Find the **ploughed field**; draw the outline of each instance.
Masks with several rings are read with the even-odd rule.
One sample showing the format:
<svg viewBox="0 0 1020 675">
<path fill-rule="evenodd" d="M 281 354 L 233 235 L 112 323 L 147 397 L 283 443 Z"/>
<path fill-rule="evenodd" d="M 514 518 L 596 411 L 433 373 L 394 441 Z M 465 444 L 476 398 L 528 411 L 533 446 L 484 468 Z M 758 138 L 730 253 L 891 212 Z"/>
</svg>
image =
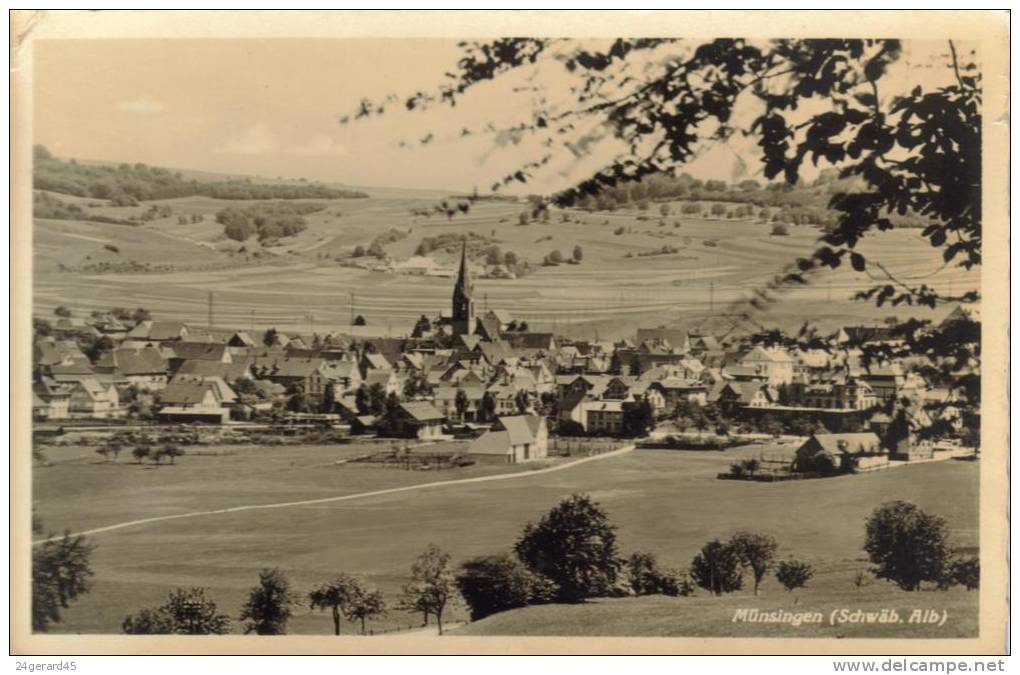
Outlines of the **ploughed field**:
<svg viewBox="0 0 1020 675">
<path fill-rule="evenodd" d="M 569 212 L 570 222 L 561 222 L 561 212 L 554 211 L 548 223 L 534 221 L 518 226 L 518 215 L 529 208 L 524 202 L 478 202 L 467 215 L 421 217 L 409 211 L 435 204 L 433 196 L 391 196 L 331 201 L 325 210 L 307 216 L 308 229 L 265 249 L 254 239 L 241 243 L 225 239 L 214 214 L 223 207 L 247 204 L 197 197 L 161 201 L 174 210 L 174 215 L 137 226 L 36 219 L 34 237 L 34 296 L 37 314 L 48 314 L 61 303 L 80 312 L 116 306 L 146 306 L 158 318 L 207 323 L 207 294 L 213 290 L 217 325 L 309 332 L 341 329 L 349 325 L 352 307 L 379 333 L 407 334 L 421 313 L 434 315 L 449 305 L 451 278 L 409 276 L 340 266 L 334 258 L 394 228 L 410 234 L 383 247 L 397 261 L 411 256 L 421 239 L 447 233 L 481 235 L 530 263 L 534 272 L 516 280 L 476 279 L 477 306 L 506 308 L 533 327 L 576 336 L 615 337 L 632 334 L 635 328 L 724 313 L 731 304 L 752 297 L 752 293 L 797 258 L 813 251 L 820 230 L 806 226 L 790 226 L 790 236 L 771 236 L 771 224 L 755 221 L 725 221 L 669 215 L 661 227 L 656 205 L 649 211 Z M 827 328 L 848 322 L 874 322 L 891 315 L 941 318 L 921 308 L 881 308 L 850 300 L 855 292 L 884 280 L 844 269 L 820 275 L 815 283 L 784 294 L 763 322 L 796 327 L 809 318 Z M 879 234 L 862 249 L 904 280 L 922 279 L 942 291 L 960 292 L 977 284 L 979 276 L 942 268 L 939 255 L 911 228 Z M 556 249 L 569 258 L 575 246 L 583 248 L 582 264 L 541 267 L 542 258 Z M 88 207 L 99 215 L 123 218 L 146 209 L 142 207 Z M 202 223 L 177 224 L 177 216 L 205 215 Z M 675 254 L 645 256 L 665 246 L 676 248 Z M 440 252 L 436 262 L 452 265 L 454 256 Z"/>
<path fill-rule="evenodd" d="M 556 471 L 497 481 L 449 485 L 343 501 L 209 515 L 139 525 L 94 535 L 95 589 L 71 606 L 57 632 L 117 632 L 125 615 L 160 602 L 176 586 L 205 586 L 222 610 L 236 616 L 261 567 L 281 567 L 301 594 L 340 571 L 361 575 L 381 589 L 392 607 L 415 557 L 431 542 L 450 553 L 455 564 L 473 556 L 510 550 L 521 529 L 571 493 L 587 493 L 603 505 L 618 528 L 620 551 L 650 550 L 668 567 L 686 567 L 704 542 L 745 529 L 771 533 L 780 541 L 780 557 L 794 556 L 816 565 L 818 578 L 799 594 L 801 605 L 811 607 L 843 602 L 855 608 L 851 576 L 867 566 L 862 550 L 865 519 L 874 507 L 886 500 L 905 499 L 947 519 L 955 546 L 977 546 L 978 463 L 949 461 L 831 479 L 764 484 L 716 480 L 735 458 L 761 452 L 756 448 L 739 448 L 724 452 L 641 450 Z M 437 472 L 421 472 L 333 463 L 354 448 L 339 446 L 265 447 L 205 457 L 196 447 L 174 465 L 145 469 L 122 456 L 118 463 L 101 463 L 90 450 L 61 449 L 46 452 L 51 464 L 33 470 L 33 503 L 48 530 L 87 529 L 145 517 L 235 506 L 310 499 L 524 468 L 475 467 Z M 541 633 L 566 634 L 700 635 L 699 620 L 715 634 L 771 635 L 769 626 L 731 627 L 727 613 L 742 602 L 734 596 L 720 600 L 700 594 L 696 598 L 603 600 L 577 607 L 529 608 Z M 888 595 L 898 606 L 947 604 L 956 619 L 953 630 L 973 631 L 977 615 L 977 594 L 958 591 L 904 595 L 882 581 L 860 590 L 861 606 L 872 606 Z M 330 617 L 301 606 L 295 609 L 292 633 L 330 633 Z M 770 578 L 759 602 L 745 592 L 746 607 L 794 606 L 792 599 Z M 513 613 L 462 630 L 486 633 L 530 631 Z M 375 632 L 418 626 L 418 617 L 395 610 L 368 626 Z M 447 618 L 463 621 L 466 611 L 458 607 Z M 888 627 L 854 635 L 884 635 Z"/>
</svg>

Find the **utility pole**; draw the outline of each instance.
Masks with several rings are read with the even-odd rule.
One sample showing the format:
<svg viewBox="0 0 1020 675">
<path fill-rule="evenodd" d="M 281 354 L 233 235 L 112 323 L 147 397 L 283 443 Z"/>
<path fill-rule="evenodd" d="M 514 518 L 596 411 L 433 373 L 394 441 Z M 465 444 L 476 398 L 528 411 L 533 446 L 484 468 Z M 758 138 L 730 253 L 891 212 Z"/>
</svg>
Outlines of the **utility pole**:
<svg viewBox="0 0 1020 675">
<path fill-rule="evenodd" d="M 250 313 L 250 333 L 254 333 L 255 314 L 255 310 L 251 308 Z"/>
<path fill-rule="evenodd" d="M 211 289 L 208 293 L 208 325 L 211 330 L 214 326 L 214 321 L 213 292 Z"/>
<path fill-rule="evenodd" d="M 710 313 L 714 313 L 714 281 L 709 281 L 709 295 Z"/>
<path fill-rule="evenodd" d="M 349 325 L 353 325 L 355 317 L 355 295 L 353 292 L 349 292 L 350 304 L 350 320 Z"/>
</svg>

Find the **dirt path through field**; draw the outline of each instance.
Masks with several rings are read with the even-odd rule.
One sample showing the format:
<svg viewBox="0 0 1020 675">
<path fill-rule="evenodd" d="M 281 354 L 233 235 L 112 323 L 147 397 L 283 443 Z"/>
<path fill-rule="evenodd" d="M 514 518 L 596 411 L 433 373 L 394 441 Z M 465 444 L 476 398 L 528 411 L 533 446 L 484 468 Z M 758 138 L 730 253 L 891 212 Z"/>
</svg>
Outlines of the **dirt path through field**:
<svg viewBox="0 0 1020 675">
<path fill-rule="evenodd" d="M 545 474 L 570 468 L 586 463 L 622 455 L 633 450 L 635 446 L 632 444 L 613 451 L 560 464 L 542 469 L 528 470 L 515 473 L 440 481 L 325 498 L 264 504 L 246 505 L 210 510 L 155 517 L 123 522 L 112 525 L 71 533 L 71 536 L 93 535 L 131 527 L 172 520 L 246 511 L 274 509 L 337 502 L 423 489 L 481 482 L 514 479 Z M 62 535 L 33 542 L 33 546 L 62 539 Z"/>
</svg>

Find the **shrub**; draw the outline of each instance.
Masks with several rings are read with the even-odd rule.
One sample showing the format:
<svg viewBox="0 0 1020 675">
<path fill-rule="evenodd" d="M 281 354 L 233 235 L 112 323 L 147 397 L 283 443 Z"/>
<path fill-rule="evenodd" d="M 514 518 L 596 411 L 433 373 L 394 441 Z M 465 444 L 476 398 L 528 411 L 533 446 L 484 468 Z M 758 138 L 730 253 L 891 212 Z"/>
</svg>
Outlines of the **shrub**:
<svg viewBox="0 0 1020 675">
<path fill-rule="evenodd" d="M 784 586 L 788 592 L 806 586 L 807 581 L 813 576 L 814 572 L 813 568 L 809 564 L 794 560 L 787 560 L 780 562 L 777 566 L 775 575 L 777 580 Z"/>
<path fill-rule="evenodd" d="M 704 545 L 700 552 L 693 560 L 691 566 L 691 576 L 699 586 L 717 595 L 738 590 L 742 587 L 741 562 L 737 551 L 732 547 L 717 540 L 713 540 Z"/>
<path fill-rule="evenodd" d="M 556 506 L 536 524 L 528 523 L 515 547 L 516 554 L 532 572 L 547 577 L 556 584 L 558 601 L 575 602 L 607 593 L 615 583 L 620 563 L 617 556 L 615 529 L 602 508 L 585 495 L 573 495 Z"/>
<path fill-rule="evenodd" d="M 948 526 L 942 518 L 928 514 L 913 504 L 899 500 L 886 503 L 876 508 L 867 522 L 865 548 L 872 563 L 876 565 L 873 571 L 877 577 L 888 579 L 908 591 L 918 591 L 923 581 L 942 581 L 949 559 Z"/>
<path fill-rule="evenodd" d="M 463 563 L 460 573 L 455 578 L 456 584 L 470 609 L 471 619 L 476 621 L 492 614 L 526 605 L 532 596 L 533 582 L 534 575 L 517 559 L 507 554 L 473 558 Z"/>
</svg>

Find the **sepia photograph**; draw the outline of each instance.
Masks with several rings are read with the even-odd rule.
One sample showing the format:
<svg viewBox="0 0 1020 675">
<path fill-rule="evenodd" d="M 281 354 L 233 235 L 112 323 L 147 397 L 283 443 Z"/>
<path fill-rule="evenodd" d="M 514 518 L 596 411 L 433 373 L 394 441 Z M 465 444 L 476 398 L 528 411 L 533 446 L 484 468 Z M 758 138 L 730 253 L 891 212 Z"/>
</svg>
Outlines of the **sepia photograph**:
<svg viewBox="0 0 1020 675">
<path fill-rule="evenodd" d="M 20 11 L 12 13 L 11 603 L 12 653 L 853 653 L 1002 654 L 1007 651 L 1008 337 L 1008 12 L 576 11 Z"/>
</svg>

